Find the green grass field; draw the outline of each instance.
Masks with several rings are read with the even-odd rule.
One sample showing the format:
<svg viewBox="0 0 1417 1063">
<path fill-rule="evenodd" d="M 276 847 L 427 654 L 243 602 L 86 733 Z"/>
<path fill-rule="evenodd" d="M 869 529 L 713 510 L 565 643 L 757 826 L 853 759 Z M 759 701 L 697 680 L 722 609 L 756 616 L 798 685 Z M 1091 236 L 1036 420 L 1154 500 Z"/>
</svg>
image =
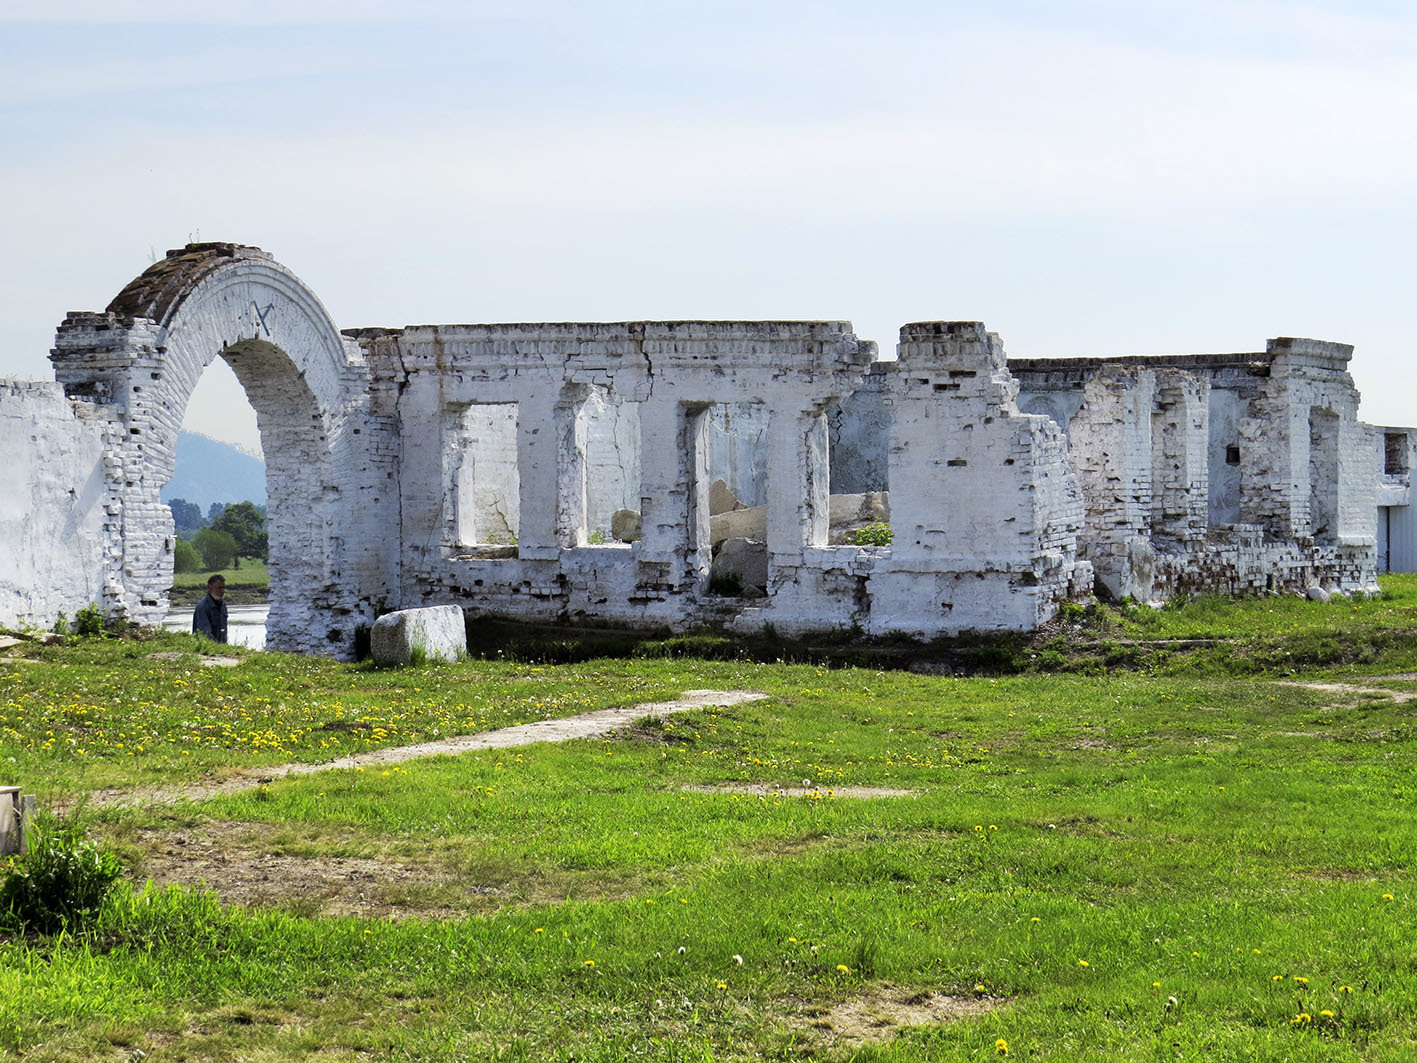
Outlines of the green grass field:
<svg viewBox="0 0 1417 1063">
<path fill-rule="evenodd" d="M 269 586 L 269 573 L 267 563 L 258 559 L 241 559 L 239 567 L 231 567 L 221 571 L 229 583 L 254 586 Z M 198 571 L 173 573 L 173 587 L 194 587 L 203 588 L 212 573 L 203 569 Z"/>
<path fill-rule="evenodd" d="M 488 661 L 394 672 L 272 654 L 245 654 L 238 668 L 202 668 L 195 639 L 91 640 L 0 659 L 0 730 L 10 778 L 52 806 L 105 790 L 198 783 L 247 767 L 305 761 L 712 688 L 763 690 L 767 700 L 641 724 L 614 737 L 315 774 L 194 801 L 82 808 L 89 832 L 128 862 L 131 880 L 89 932 L 55 939 L 14 936 L 0 944 L 0 1055 L 37 1060 L 429 1059 L 722 1060 L 1297 1060 L 1407 1061 L 1417 1057 L 1417 816 L 1417 641 L 1411 630 L 1417 579 L 1391 577 L 1382 601 L 1201 603 L 1153 613 L 1130 609 L 1078 621 L 1084 639 L 1221 639 L 1237 666 L 1215 647 L 1188 673 L 1173 656 L 1148 669 L 965 678 L 739 661 L 599 660 L 561 667 Z M 1282 663 L 1285 644 L 1304 662 L 1323 639 L 1370 649 L 1328 671 Z"/>
</svg>

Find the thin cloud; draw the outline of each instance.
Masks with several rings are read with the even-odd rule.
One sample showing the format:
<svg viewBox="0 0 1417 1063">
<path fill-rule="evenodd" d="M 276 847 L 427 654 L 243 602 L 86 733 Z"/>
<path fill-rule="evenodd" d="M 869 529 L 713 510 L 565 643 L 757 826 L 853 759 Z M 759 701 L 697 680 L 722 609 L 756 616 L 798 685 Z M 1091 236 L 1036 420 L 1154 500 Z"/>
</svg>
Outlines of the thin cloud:
<svg viewBox="0 0 1417 1063">
<path fill-rule="evenodd" d="M 188 0 L 9 0 L 0 10 L 0 22 L 54 24 L 143 24 L 160 23 L 214 25 L 300 25 L 324 23 L 353 24 L 406 23 L 410 21 L 470 22 L 485 19 L 527 19 L 551 16 L 567 11 L 569 3 L 547 0 L 402 0 L 396 5 L 383 0 L 228 0 L 222 3 L 193 4 Z"/>
</svg>

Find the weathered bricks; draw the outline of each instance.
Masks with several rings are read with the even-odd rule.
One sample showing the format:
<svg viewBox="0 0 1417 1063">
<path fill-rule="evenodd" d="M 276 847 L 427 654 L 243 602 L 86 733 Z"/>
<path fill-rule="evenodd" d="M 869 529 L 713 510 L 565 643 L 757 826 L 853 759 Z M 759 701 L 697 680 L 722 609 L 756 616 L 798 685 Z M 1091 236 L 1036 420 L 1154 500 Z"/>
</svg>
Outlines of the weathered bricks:
<svg viewBox="0 0 1417 1063">
<path fill-rule="evenodd" d="M 351 656 L 359 629 L 391 609 L 432 604 L 523 616 L 685 624 L 707 619 L 789 630 L 850 627 L 929 634 L 1035 627 L 1098 583 L 1108 593 L 1154 599 L 1176 593 L 1371 588 L 1378 551 L 1377 506 L 1410 502 L 1410 465 L 1379 483 L 1387 438 L 1359 422 L 1346 345 L 1275 339 L 1263 353 L 1152 358 L 1008 361 L 998 338 L 977 322 L 920 322 L 901 329 L 898 361 L 885 361 L 843 321 L 570 323 L 420 326 L 338 332 L 311 291 L 263 251 L 230 243 L 180 248 L 134 281 L 101 313 L 70 313 L 55 341 L 56 386 L 0 382 L 0 533 L 0 622 L 52 623 L 54 613 L 98 601 L 109 615 L 152 625 L 165 612 L 173 545 L 172 521 L 158 494 L 171 475 L 181 415 L 203 369 L 218 355 L 231 364 L 258 413 L 268 465 L 273 580 L 269 646 Z M 767 598 L 727 602 L 710 594 L 709 486 L 714 475 L 766 513 Z M 894 541 L 888 546 L 828 546 L 831 494 L 890 490 Z M 608 533 L 615 513 L 639 513 L 641 537 L 625 544 Z"/>
</svg>

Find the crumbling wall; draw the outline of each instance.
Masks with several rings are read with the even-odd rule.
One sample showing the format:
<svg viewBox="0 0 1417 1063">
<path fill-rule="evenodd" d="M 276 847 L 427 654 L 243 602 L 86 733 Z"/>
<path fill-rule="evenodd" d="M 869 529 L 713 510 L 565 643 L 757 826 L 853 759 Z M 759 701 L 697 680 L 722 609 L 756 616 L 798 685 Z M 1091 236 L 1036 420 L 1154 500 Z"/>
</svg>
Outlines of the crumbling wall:
<svg viewBox="0 0 1417 1063">
<path fill-rule="evenodd" d="M 1072 410 L 1069 459 L 1082 481 L 1089 512 L 1079 551 L 1097 566 L 1099 593 L 1154 601 L 1178 594 L 1303 592 L 1310 588 L 1371 592 L 1375 579 L 1377 502 L 1372 429 L 1356 420 L 1358 396 L 1346 369 L 1352 348 L 1314 340 L 1277 339 L 1261 353 L 1140 358 L 1020 360 L 1011 363 L 1030 409 Z"/>
<path fill-rule="evenodd" d="M 198 244 L 169 253 L 100 312 L 68 315 L 51 354 L 59 385 L 0 384 L 0 442 L 14 459 L 0 475 L 0 621 L 40 623 L 96 600 L 109 616 L 155 625 L 165 613 L 174 542 L 170 512 L 158 497 L 173 468 L 177 430 L 197 378 L 216 356 L 230 363 L 257 412 L 270 482 L 272 603 L 268 645 L 353 656 L 359 629 L 386 610 L 434 603 L 524 617 L 810 630 L 835 628 L 928 635 L 1037 628 L 1065 601 L 1100 592 L 1153 600 L 1180 593 L 1372 590 L 1380 545 L 1389 560 L 1417 541 L 1410 515 L 1411 440 L 1359 423 L 1346 345 L 1278 339 L 1258 354 L 1007 362 L 999 339 L 977 322 L 920 322 L 901 329 L 898 361 L 885 362 L 843 322 L 649 322 L 426 326 L 337 332 L 312 292 L 261 250 L 230 244 Z M 833 498 L 841 520 L 885 517 L 889 489 L 890 545 L 852 546 L 831 535 Z M 719 516 L 739 531 L 714 535 L 709 491 L 719 478 L 751 509 Z M 710 581 L 716 548 L 753 573 L 751 596 Z"/>
<path fill-rule="evenodd" d="M 1067 466 L 1061 432 L 1051 420 L 1018 412 L 1017 383 L 1008 371 L 1000 338 L 976 322 L 933 322 L 903 327 L 897 364 L 888 384 L 892 407 L 891 465 L 893 542 L 872 578 L 871 629 L 928 635 L 973 630 L 1032 629 L 1050 617 L 1060 603 L 1091 588 L 1091 567 L 1076 557 L 1077 534 L 1083 519 L 1082 497 L 1076 479 Z"/>
<path fill-rule="evenodd" d="M 105 503 L 112 518 L 105 530 L 103 605 L 107 616 L 155 626 L 166 613 L 175 541 L 170 510 L 158 497 L 174 468 L 177 435 L 189 397 L 204 369 L 217 356 L 228 361 L 256 411 L 267 462 L 272 597 L 267 643 L 274 648 L 353 655 L 355 630 L 387 602 L 396 547 L 381 531 L 398 502 L 391 461 L 398 436 L 392 417 L 381 416 L 358 347 L 344 342 L 315 297 L 297 279 L 260 250 L 221 243 L 179 248 L 136 279 L 101 313 L 71 313 L 60 328 L 51 360 L 68 396 L 93 402 L 112 425 L 105 450 Z"/>
<path fill-rule="evenodd" d="M 106 456 L 113 431 L 110 422 L 90 403 L 70 403 L 57 383 L 0 380 L 0 522 L 0 622 L 50 628 L 60 612 L 72 619 L 78 609 L 104 602 L 108 542 L 105 529 L 119 517 L 107 490 Z"/>
<path fill-rule="evenodd" d="M 1150 536 L 1153 474 L 1152 413 L 1155 397 L 1155 375 L 1151 371 L 1125 366 L 1104 366 L 1085 383 L 1083 403 L 1069 425 L 1070 463 L 1079 480 L 1085 501 L 1086 519 L 1079 554 L 1092 563 L 1096 577 L 1111 598 L 1131 597 L 1150 601 L 1155 555 Z"/>
<path fill-rule="evenodd" d="M 770 483 L 765 528 L 773 597 L 762 607 L 773 622 L 792 623 L 804 549 L 825 544 L 828 509 L 823 408 L 863 375 L 875 351 L 839 323 L 634 322 L 621 324 L 442 326 L 360 335 L 371 365 L 397 367 L 400 420 L 403 426 L 401 599 L 407 604 L 451 598 L 476 609 L 544 617 L 592 615 L 628 620 L 678 621 L 722 605 L 707 594 L 711 547 L 708 499 L 716 447 L 754 456 L 720 459 L 744 471 L 743 483 Z M 468 408 L 489 403 L 516 405 L 520 523 L 516 543 L 475 550 L 447 535 L 457 487 L 446 455 L 463 446 L 456 434 Z M 608 482 L 610 498 L 640 511 L 641 535 L 634 543 L 606 541 L 591 501 Z M 593 424 L 611 409 L 621 442 L 597 444 Z M 811 614 L 825 626 L 850 623 L 847 607 Z"/>
<path fill-rule="evenodd" d="M 1159 542 L 1191 545 L 1204 541 L 1208 528 L 1209 426 L 1208 421 L 1210 384 L 1207 378 L 1181 371 L 1161 369 L 1155 370 L 1155 396 L 1151 418 L 1152 473 L 1150 534 Z"/>
</svg>

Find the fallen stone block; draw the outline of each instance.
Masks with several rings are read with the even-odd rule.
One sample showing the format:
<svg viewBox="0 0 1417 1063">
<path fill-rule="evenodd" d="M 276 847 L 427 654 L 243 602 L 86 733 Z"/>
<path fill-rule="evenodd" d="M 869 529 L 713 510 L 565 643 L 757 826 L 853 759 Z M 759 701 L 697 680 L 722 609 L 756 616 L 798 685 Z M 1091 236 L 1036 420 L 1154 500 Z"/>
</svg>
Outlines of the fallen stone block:
<svg viewBox="0 0 1417 1063">
<path fill-rule="evenodd" d="M 721 513 L 710 517 L 710 539 L 714 547 L 730 539 L 743 538 L 766 540 L 767 506 L 754 507 Z"/>
<path fill-rule="evenodd" d="M 639 512 L 628 509 L 616 510 L 611 519 L 611 535 L 616 541 L 626 543 L 637 541 L 642 537 L 642 517 Z"/>
<path fill-rule="evenodd" d="M 743 589 L 754 588 L 765 589 L 768 581 L 768 557 L 767 544 L 763 541 L 747 538 L 733 538 L 724 541 L 714 559 L 710 573 L 711 581 L 736 579 Z"/>
<path fill-rule="evenodd" d="M 890 521 L 889 492 L 868 492 L 857 494 L 832 494 L 829 498 L 829 522 L 833 526 L 865 524 Z"/>
<path fill-rule="evenodd" d="M 455 661 L 467 652 L 466 629 L 462 610 L 458 606 L 447 605 L 396 611 L 377 618 L 372 628 L 370 646 L 375 664 L 400 666 L 412 663 L 416 657 L 427 660 L 436 659 Z"/>
<path fill-rule="evenodd" d="M 711 515 L 742 510 L 747 508 L 730 488 L 722 478 L 711 483 L 709 495 L 709 506 Z"/>
</svg>

